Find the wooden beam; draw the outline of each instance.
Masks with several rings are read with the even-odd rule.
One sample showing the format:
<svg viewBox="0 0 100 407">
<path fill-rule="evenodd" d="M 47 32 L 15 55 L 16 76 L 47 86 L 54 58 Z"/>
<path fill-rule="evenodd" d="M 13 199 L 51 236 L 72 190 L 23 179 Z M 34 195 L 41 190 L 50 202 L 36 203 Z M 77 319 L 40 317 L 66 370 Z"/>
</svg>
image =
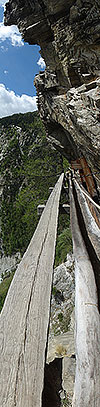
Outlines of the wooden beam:
<svg viewBox="0 0 100 407">
<path fill-rule="evenodd" d="M 41 407 L 41 402 L 43 387 L 44 375 L 45 355 L 47 343 L 47 339 L 50 311 L 50 305 L 52 281 L 56 239 L 58 215 L 59 203 L 64 174 L 62 174 L 59 179 L 49 198 L 36 230 L 27 250 L 15 274 L 7 295 L 3 309 L 0 318 L 0 407 Z"/>
<path fill-rule="evenodd" d="M 92 173 L 84 156 L 83 156 L 74 161 L 71 161 L 72 170 L 79 170 L 79 173 L 82 185 L 86 184 L 85 185 L 88 191 L 92 198 L 98 202 L 98 194 L 96 188 L 96 187 Z"/>
<path fill-rule="evenodd" d="M 97 193 L 95 184 L 91 171 L 85 158 L 86 157 L 81 157 L 80 159 L 80 163 L 82 168 L 85 180 L 87 188 L 88 191 L 93 198 L 96 197 L 97 197 Z"/>
<path fill-rule="evenodd" d="M 78 159 L 74 161 L 71 161 L 71 165 L 73 170 L 81 170 L 82 168 L 82 166 L 80 162 L 80 159 Z"/>
<path fill-rule="evenodd" d="M 77 204 L 77 200 L 72 187 L 71 180 L 70 181 L 70 197 L 71 219 L 71 223 L 73 244 L 73 248 L 75 259 L 75 278 L 76 282 L 75 305 L 76 333 L 76 369 L 75 388 L 72 406 L 75 407 L 95 407 L 93 406 L 100 407 L 100 318 L 98 306 L 98 299 L 96 283 L 92 261 L 91 256 L 89 256 L 82 232 L 82 228 L 85 222 L 82 223 L 82 215 L 80 206 Z"/>
<path fill-rule="evenodd" d="M 85 194 L 84 196 L 84 191 L 86 192 L 83 188 L 82 186 L 80 189 L 80 186 L 76 180 L 74 179 L 73 178 L 73 183 L 76 191 L 78 200 L 81 210 L 84 220 L 86 227 L 87 232 L 90 240 L 91 240 L 91 244 L 92 244 L 97 255 L 99 260 L 100 260 L 100 214 L 99 212 L 95 206 L 95 201 L 94 204 L 88 199 L 88 193 L 86 198 Z"/>
</svg>

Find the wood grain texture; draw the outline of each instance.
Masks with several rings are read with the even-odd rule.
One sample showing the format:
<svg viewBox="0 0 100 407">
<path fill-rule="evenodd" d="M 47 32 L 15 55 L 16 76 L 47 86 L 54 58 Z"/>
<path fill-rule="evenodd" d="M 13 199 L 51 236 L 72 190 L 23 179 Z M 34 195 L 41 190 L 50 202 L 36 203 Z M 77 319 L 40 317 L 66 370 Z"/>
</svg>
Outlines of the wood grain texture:
<svg viewBox="0 0 100 407">
<path fill-rule="evenodd" d="M 95 218 L 91 212 L 89 199 L 84 195 L 83 191 L 75 180 L 73 180 L 74 190 L 74 195 L 76 195 L 76 199 L 75 197 L 77 208 L 77 213 L 78 221 L 80 225 L 81 233 L 82 233 L 84 242 L 87 249 L 88 254 L 90 258 L 95 278 L 97 291 L 98 303 L 99 313 L 100 311 L 100 229 L 97 224 L 95 220 Z M 98 217 L 100 217 L 100 215 L 94 205 L 94 211 L 98 212 Z M 93 204 L 91 204 L 92 206 L 93 208 Z"/>
<path fill-rule="evenodd" d="M 36 230 L 27 250 L 24 255 L 22 260 L 16 272 L 8 292 L 0 318 L 0 407 L 40 407 L 43 387 L 45 356 L 50 310 L 50 304 L 52 281 L 54 259 L 57 228 L 58 213 L 60 196 L 64 175 L 62 174 L 49 198 Z"/>
<path fill-rule="evenodd" d="M 98 307 L 98 301 L 97 290 L 94 272 L 89 254 L 88 254 L 86 245 L 81 232 L 79 213 L 77 213 L 77 208 L 81 213 L 81 208 L 77 207 L 73 190 L 71 183 L 70 184 L 70 195 L 71 217 L 72 234 L 73 242 L 73 249 L 75 257 L 75 277 L 76 283 L 75 306 L 76 332 L 76 369 L 75 388 L 73 400 L 73 407 L 100 407 L 100 317 Z"/>
<path fill-rule="evenodd" d="M 82 192 L 82 188 L 79 187 L 78 182 L 77 183 L 75 179 L 73 181 L 76 191 L 78 200 L 81 210 L 84 220 L 89 238 L 100 261 L 100 226 L 99 228 L 100 222 L 100 214 L 96 207 L 94 202 L 94 207 L 92 202 L 90 202 L 89 199 L 86 198 L 84 194 L 84 189 Z M 96 214 L 98 218 L 98 224 L 96 223 L 95 218 Z M 93 208 L 92 213 L 91 212 L 91 208 Z M 95 214 L 95 216 L 93 216 L 93 211 Z"/>
</svg>

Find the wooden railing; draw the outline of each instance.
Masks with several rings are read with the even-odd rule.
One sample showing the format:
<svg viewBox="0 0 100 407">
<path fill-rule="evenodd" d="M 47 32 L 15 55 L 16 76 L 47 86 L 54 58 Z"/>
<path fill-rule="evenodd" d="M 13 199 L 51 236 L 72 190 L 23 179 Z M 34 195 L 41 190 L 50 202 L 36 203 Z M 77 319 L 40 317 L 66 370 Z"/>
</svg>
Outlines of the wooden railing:
<svg viewBox="0 0 100 407">
<path fill-rule="evenodd" d="M 78 182 L 70 176 L 70 215 L 72 232 L 73 248 L 75 259 L 75 279 L 76 283 L 75 306 L 76 334 L 76 369 L 75 388 L 72 407 L 100 407 L 100 230 L 92 215 L 88 205 L 87 199 L 82 189 L 78 184 Z M 99 212 L 98 217 L 99 219 Z"/>
<path fill-rule="evenodd" d="M 60 197 L 64 174 L 62 174 L 59 179 L 49 198 L 34 235 L 24 256 L 16 272 L 10 287 L 0 318 L 0 407 L 40 407 L 42 402 L 42 396 L 44 376 L 45 355 L 47 344 L 49 319 L 50 315 L 50 305 L 54 259 L 56 239 L 59 204 Z"/>
</svg>

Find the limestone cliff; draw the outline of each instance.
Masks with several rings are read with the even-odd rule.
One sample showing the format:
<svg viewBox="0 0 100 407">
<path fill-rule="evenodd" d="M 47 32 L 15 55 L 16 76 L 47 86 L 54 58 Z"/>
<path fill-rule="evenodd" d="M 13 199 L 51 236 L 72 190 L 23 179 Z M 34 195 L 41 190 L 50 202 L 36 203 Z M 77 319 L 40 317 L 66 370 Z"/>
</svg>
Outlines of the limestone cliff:
<svg viewBox="0 0 100 407">
<path fill-rule="evenodd" d="M 40 114 L 46 126 L 48 132 L 48 136 L 56 146 L 70 161 L 79 157 L 84 154 L 88 162 L 96 176 L 100 180 L 99 170 L 100 166 L 100 138 L 99 134 L 100 126 L 100 0 L 67 0 L 15 0 L 9 0 L 6 6 L 5 19 L 5 25 L 17 24 L 23 36 L 24 40 L 32 44 L 39 44 L 41 48 L 41 54 L 45 61 L 46 65 L 46 70 L 36 77 L 35 83 L 37 88 L 38 98 L 38 103 Z"/>
</svg>

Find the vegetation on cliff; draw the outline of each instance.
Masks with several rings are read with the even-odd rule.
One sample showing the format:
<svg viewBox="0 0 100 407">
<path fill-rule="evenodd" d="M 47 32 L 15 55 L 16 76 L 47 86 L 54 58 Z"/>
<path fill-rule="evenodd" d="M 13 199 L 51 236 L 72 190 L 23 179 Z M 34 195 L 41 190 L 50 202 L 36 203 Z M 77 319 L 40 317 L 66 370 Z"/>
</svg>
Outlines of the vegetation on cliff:
<svg viewBox="0 0 100 407">
<path fill-rule="evenodd" d="M 60 174 L 63 170 L 63 160 L 60 154 L 51 145 L 47 143 L 45 131 L 42 123 L 37 112 L 34 113 L 20 114 L 0 119 L 0 156 L 1 166 L 0 170 L 1 186 L 1 204 L 1 233 L 0 237 L 1 241 L 0 247 L 1 257 L 3 253 L 7 256 L 19 252 L 20 252 L 22 256 L 27 247 L 34 232 L 39 219 L 37 212 L 37 208 L 38 204 L 46 203 L 50 193 L 50 189 L 49 188 L 54 186 Z M 59 220 L 58 234 L 55 263 L 56 265 L 65 260 L 68 250 L 71 249 L 71 239 L 69 225 L 69 219 L 68 215 L 60 215 Z M 2 284 L 0 293 L 1 307 L 2 307 L 9 284 L 6 279 Z M 64 167 L 66 167 L 67 163 L 64 158 Z"/>
<path fill-rule="evenodd" d="M 3 189 L 1 207 L 1 224 L 3 248 L 6 255 L 11 255 L 17 251 L 19 251 L 23 254 L 29 242 L 36 227 L 38 221 L 37 208 L 38 204 L 43 203 L 46 201 L 50 193 L 49 187 L 54 186 L 58 178 L 58 176 L 62 171 L 62 160 L 60 154 L 55 151 L 51 146 L 47 144 L 44 128 L 37 113 L 29 113 L 25 115 L 15 115 L 6 119 L 1 119 L 0 124 L 1 140 L 3 137 L 4 146 L 1 163 L 1 174 Z"/>
<path fill-rule="evenodd" d="M 6 296 L 10 285 L 14 274 L 14 272 L 10 272 L 12 273 L 2 281 L 0 285 L 0 312 L 1 312 L 4 302 Z"/>
</svg>

